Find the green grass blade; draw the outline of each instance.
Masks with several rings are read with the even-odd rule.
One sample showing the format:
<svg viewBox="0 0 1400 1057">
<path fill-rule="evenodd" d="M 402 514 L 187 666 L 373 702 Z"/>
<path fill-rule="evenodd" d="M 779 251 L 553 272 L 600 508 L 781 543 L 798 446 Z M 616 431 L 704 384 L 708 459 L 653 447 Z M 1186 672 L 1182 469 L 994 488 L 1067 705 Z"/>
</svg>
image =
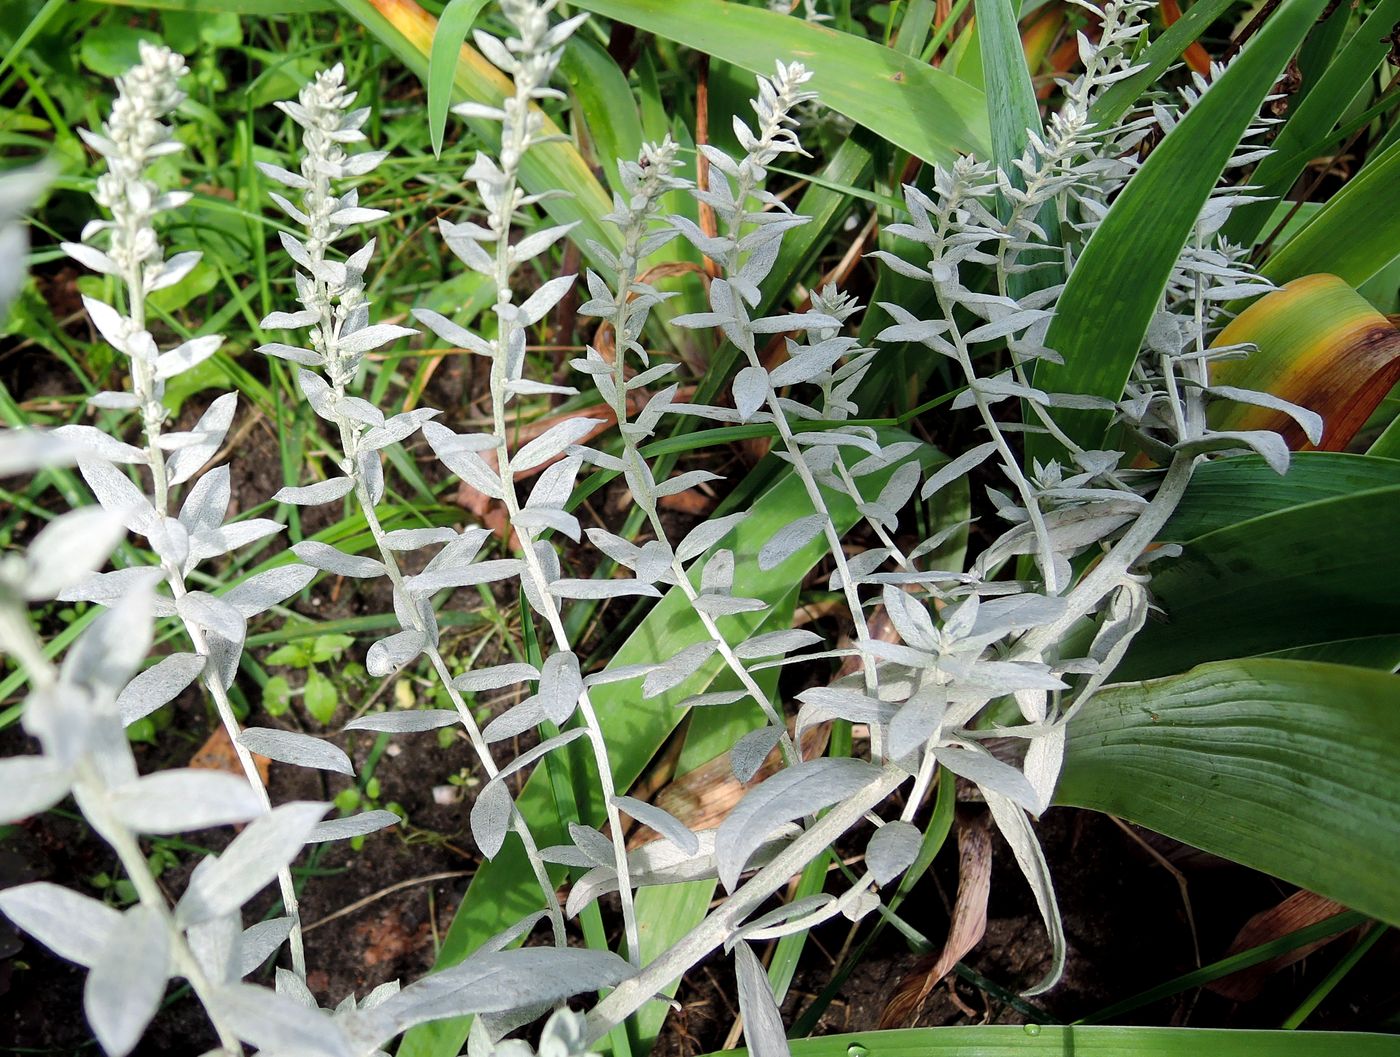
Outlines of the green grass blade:
<svg viewBox="0 0 1400 1057">
<path fill-rule="evenodd" d="M 1079 1021 L 1083 1024 L 1096 1024 L 1111 1020 L 1178 994 L 1201 987 L 1247 968 L 1267 962 L 1321 939 L 1336 935 L 1367 921 L 1366 916 L 1354 911 L 1343 911 L 1324 920 L 1301 928 L 1268 942 L 1243 950 L 1134 995 Z"/>
<path fill-rule="evenodd" d="M 598 165 L 611 187 L 619 188 L 617 163 L 619 159 L 636 160 L 643 142 L 642 124 L 635 98 L 626 76 L 609 53 L 592 39 L 577 33 L 571 40 L 561 62 L 560 70 L 576 103 L 575 117 L 581 116 L 595 145 Z"/>
<path fill-rule="evenodd" d="M 1275 152 L 1262 160 L 1250 178 L 1261 194 L 1273 200 L 1284 196 L 1312 158 L 1298 153 L 1321 140 L 1325 152 L 1338 141 L 1326 142 L 1326 137 L 1346 114 L 1353 100 L 1367 87 L 1373 75 L 1390 51 L 1389 31 L 1400 19 L 1400 0 L 1381 0 L 1315 83 L 1300 105 L 1290 108 L 1290 116 L 1272 145 Z M 1273 201 L 1260 201 L 1235 211 L 1224 231 L 1234 243 L 1249 246 L 1259 239 L 1273 211 Z"/>
<path fill-rule="evenodd" d="M 1055 802 L 1105 812 L 1300 886 L 1391 924 L 1400 916 L 1400 772 L 1400 683 L 1389 673 L 1329 664 L 1256 658 L 1204 665 L 1182 676 L 1106 689 L 1092 699 L 1069 726 L 1065 765 Z"/>
<path fill-rule="evenodd" d="M 1041 362 L 1035 373 L 1035 386 L 1053 392 L 1095 395 L 1115 399 L 1120 396 L 1173 267 L 1212 189 L 1275 80 L 1306 34 L 1327 0 L 1285 0 L 1239 57 L 1161 143 L 1125 187 L 1090 240 L 1069 279 L 1045 342 L 1064 357 L 1063 365 Z M 1081 411 L 1057 415 L 1067 433 L 1086 448 L 1101 448 L 1109 413 Z M 1043 457 L 1050 451 L 1050 444 L 1037 437 L 1028 447 Z"/>
<path fill-rule="evenodd" d="M 987 157 L 990 147 L 983 94 L 946 73 L 878 43 L 761 8 L 713 0 L 575 0 L 578 7 L 632 25 L 761 75 L 772 75 L 776 60 L 801 62 L 815 73 L 810 87 L 819 93 L 823 103 L 925 161 L 949 163 L 962 151 Z"/>
<path fill-rule="evenodd" d="M 1294 453 L 1288 474 L 1279 476 L 1257 455 L 1236 456 L 1209 462 L 1197 467 L 1184 498 L 1158 538 L 1162 542 L 1181 542 L 1252 519 L 1316 501 L 1343 497 L 1354 493 L 1389 486 L 1400 486 L 1400 460 L 1369 455 L 1311 451 Z"/>
<path fill-rule="evenodd" d="M 1400 140 L 1371 160 L 1329 200 L 1299 232 L 1267 260 L 1260 272 L 1278 285 L 1307 274 L 1323 272 L 1337 275 L 1353 286 L 1360 286 L 1400 255 L 1400 197 L 1395 192 L 1400 183 Z"/>
<path fill-rule="evenodd" d="M 1168 621 L 1151 621 L 1136 638 L 1114 678 L 1141 679 L 1181 672 L 1195 664 L 1368 636 L 1400 634 L 1400 556 L 1393 544 L 1394 526 L 1400 522 L 1400 486 L 1390 486 L 1292 507 L 1201 535 L 1185 543 L 1180 557 L 1164 563 L 1151 582 L 1155 601 L 1168 615 Z"/>
<path fill-rule="evenodd" d="M 440 17 L 432 41 L 428 67 L 427 87 L 429 128 L 432 149 L 435 157 L 440 157 L 445 127 L 460 56 L 461 47 L 487 0 L 449 0 Z"/>
<path fill-rule="evenodd" d="M 1350 1057 L 1398 1057 L 1400 1045 L 1392 1035 L 1354 1033 L 1101 1026 L 1097 1027 L 1033 1025 L 980 1025 L 865 1032 L 791 1041 L 791 1057 L 889 1057 L 1205 1057 L 1336 1057 L 1340 1052 Z M 738 1049 L 725 1052 L 725 1057 L 747 1057 L 747 1050 Z"/>
<path fill-rule="evenodd" d="M 981 52 L 994 161 L 1016 187 L 1024 187 L 1024 178 L 1014 164 L 1025 152 L 1032 129 L 1039 137 L 1043 131 L 1039 110 L 1026 61 L 1012 0 L 975 0 L 977 37 Z M 1062 268 L 1043 268 L 1033 273 L 1017 273 L 1009 277 L 1009 291 L 1016 297 L 1062 281 Z M 1045 231 L 1054 234 L 1058 224 L 1053 203 L 1046 202 L 1040 211 L 1039 220 Z M 1011 206 L 1003 194 L 997 195 L 997 211 L 1003 219 L 1009 218 Z"/>
</svg>

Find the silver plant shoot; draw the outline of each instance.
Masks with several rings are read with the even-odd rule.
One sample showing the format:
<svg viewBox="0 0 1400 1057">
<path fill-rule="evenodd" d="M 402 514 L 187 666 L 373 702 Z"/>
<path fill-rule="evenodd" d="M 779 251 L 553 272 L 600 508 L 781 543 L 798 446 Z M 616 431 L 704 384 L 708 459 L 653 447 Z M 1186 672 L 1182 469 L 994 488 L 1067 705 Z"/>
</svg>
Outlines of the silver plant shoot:
<svg viewBox="0 0 1400 1057">
<path fill-rule="evenodd" d="M 551 275 L 547 251 L 574 233 L 548 216 L 558 192 L 527 191 L 523 165 L 560 134 L 547 115 L 560 62 L 585 16 L 556 19 L 556 0 L 500 0 L 506 36 L 476 31 L 475 45 L 512 85 L 497 105 L 462 104 L 457 115 L 496 128 L 498 149 L 478 153 L 463 176 L 463 213 L 438 225 L 447 249 L 491 290 L 489 318 L 476 329 L 425 306 L 413 318 L 447 344 L 479 358 L 490 378 L 481 429 L 459 433 L 453 408 L 386 413 L 365 397 L 366 356 L 419 331 L 375 318 L 369 291 L 376 239 L 343 245 L 386 213 L 360 205 L 359 190 L 388 155 L 362 146 L 369 115 L 336 63 L 279 106 L 297 140 L 285 166 L 262 162 L 295 285 L 260 328 L 283 335 L 257 351 L 290 365 L 310 411 L 329 427 L 331 476 L 283 487 L 271 499 L 295 507 L 347 502 L 366 523 L 372 554 L 307 539 L 267 571 L 218 587 L 218 558 L 281 533 L 278 520 L 230 516 L 230 466 L 217 463 L 237 414 L 235 393 L 214 397 L 190 429 L 175 428 L 165 384 L 215 354 L 224 339 L 200 334 L 163 351 L 147 317 L 147 296 L 191 273 L 199 250 L 166 254 L 164 219 L 192 196 L 154 182 L 150 163 L 181 148 L 170 120 L 181 102 L 182 57 L 146 42 L 100 131 L 79 130 L 107 167 L 93 198 L 102 212 L 63 250 L 106 280 L 107 298 L 84 298 L 90 323 L 128 368 L 127 386 L 89 398 L 95 424 L 0 434 L 0 468 L 7 476 L 75 464 L 98 503 L 62 514 L 0 567 L 0 646 L 22 663 L 29 687 L 22 723 L 40 751 L 0 761 L 0 821 L 26 818 L 69 797 L 126 869 L 138 899 L 124 911 L 47 881 L 0 891 L 0 911 L 50 949 L 87 969 L 83 1010 L 105 1054 L 134 1053 L 172 978 L 184 979 L 206 1011 L 222 1054 L 373 1056 L 417 1024 L 470 1015 L 469 1057 L 580 1057 L 716 950 L 731 957 L 747 1046 L 762 1057 L 788 1052 L 780 1004 L 752 944 L 871 914 L 920 855 L 926 806 L 937 780 L 971 783 L 1012 849 L 1051 937 L 1051 967 L 1027 995 L 1052 988 L 1064 969 L 1066 939 L 1034 821 L 1053 802 L 1069 723 L 1107 683 L 1148 614 L 1154 542 L 1202 460 L 1250 448 L 1283 473 L 1290 457 L 1277 433 L 1213 431 L 1205 408 L 1219 399 L 1284 409 L 1317 441 L 1321 419 L 1274 397 L 1210 383 L 1209 360 L 1249 350 L 1211 347 L 1232 300 L 1270 288 L 1220 233 L 1232 209 L 1253 199 L 1228 179 L 1208 200 L 1176 265 L 1121 400 L 1097 400 L 1035 388 L 1033 365 L 1060 357 L 1044 342 L 1083 247 L 1136 167 L 1137 145 L 1196 105 L 1211 83 L 1200 77 L 1177 99 L 1153 97 L 1112 126 L 1090 120 L 1095 100 L 1130 73 L 1150 4 L 1105 0 L 1098 43 L 1081 42 L 1086 72 L 1063 85 L 1065 101 L 1008 172 L 968 157 L 933 169 L 929 188 L 903 188 L 904 215 L 886 229 L 911 250 L 867 255 L 921 286 L 917 304 L 881 303 L 891 321 L 868 347 L 852 334 L 866 308 L 835 284 L 821 284 L 799 310 L 771 279 L 786 237 L 810 222 L 769 186 L 773 169 L 803 152 L 801 128 L 819 112 L 818 77 L 794 62 L 758 78 L 752 120 L 735 120 L 739 157 L 702 144 L 709 179 L 700 187 L 681 177 L 684 151 L 668 137 L 619 162 L 610 245 L 588 242 L 579 313 L 604 325 L 563 379 L 531 377 L 530 331 L 575 288 L 576 275 Z M 449 968 L 322 1009 L 311 991 L 292 865 L 310 844 L 365 835 L 400 821 L 380 809 L 331 819 L 325 802 L 273 803 L 252 757 L 354 776 L 352 757 L 324 737 L 240 724 L 231 699 L 250 623 L 325 575 L 387 583 L 393 630 L 369 646 L 366 669 L 384 680 L 420 668 L 450 708 L 368 708 L 344 729 L 405 737 L 460 727 L 482 772 L 469 830 L 486 858 L 518 840 L 538 887 L 537 908 Z M 632 709 L 656 709 L 720 672 L 731 689 L 688 692 L 686 710 L 751 702 L 763 722 L 736 734 L 727 758 L 745 793 L 721 824 L 700 830 L 627 789 L 595 701 L 601 687 L 625 683 Z M 793 486 L 789 520 L 756 540 L 743 510 L 673 533 L 661 501 L 720 478 L 647 453 L 654 441 L 697 425 L 766 427 Z M 872 364 L 896 342 L 944 358 L 964 388 L 949 409 L 974 414 L 985 440 L 945 458 L 906 432 L 861 424 L 856 395 Z M 673 317 L 675 326 L 716 332 L 739 359 L 723 405 L 684 399 L 685 364 L 657 341 L 655 318 L 675 292 L 647 278 L 656 254 L 682 238 L 714 265 L 702 309 Z M 670 595 L 696 620 L 696 639 L 673 653 L 590 670 L 568 616 L 576 604 Z M 506 539 L 482 525 L 385 529 L 386 454 L 404 444 L 431 451 L 447 473 L 505 513 Z M 234 744 L 242 774 L 176 769 L 141 775 L 123 729 L 197 685 Z M 435 599 L 464 586 L 521 596 L 539 657 L 455 672 Z M 590 762 L 600 818 L 566 821 L 567 843 L 542 847 L 512 793 L 516 778 L 568 746 Z M 842 610 L 840 640 L 793 627 L 739 575 L 823 560 Z M 704 918 L 666 949 L 646 954 L 635 902 L 644 888 L 716 878 L 724 893 Z M 908 512 L 973 473 L 991 478 L 992 542 L 964 562 L 965 521 L 922 539 Z M 172 899 L 150 873 L 143 837 L 242 825 Z M 818 855 L 874 825 L 848 885 L 786 904 L 774 899 Z M 621 477 L 647 536 L 581 523 L 575 509 L 587 473 Z M 1165 470 L 1134 467 L 1122 451 L 1084 449 L 1064 432 L 1058 411 L 1108 411 Z M 27 606 L 59 598 L 103 607 L 55 664 L 34 632 Z M 513 418 L 533 398 L 583 395 L 611 417 L 570 416 L 518 444 Z M 0 247 L 19 246 L 16 219 L 47 177 L 30 173 L 0 178 Z M 1054 457 L 1025 463 L 998 403 L 1024 402 Z M 849 755 L 804 754 L 804 732 L 837 719 L 869 732 Z M 616 913 L 617 950 L 576 945 L 569 922 L 598 905 Z M 835 673 L 786 703 L 772 675 L 795 663 Z M 481 726 L 469 695 L 510 688 L 517 702 Z M 570 575 L 584 542 L 623 576 Z M 19 288 L 18 251 L 0 254 L 0 305 Z M 667 211 L 685 194 L 716 218 L 713 230 Z M 255 923 L 246 905 L 275 883 L 282 911 Z M 1258 160 L 1262 119 L 1241 144 L 1233 169 Z M 270 987 L 245 981 L 284 949 Z M 658 838 L 629 849 L 625 817 Z M 990 375 L 982 351 L 1005 347 L 1010 359 Z M 150 664 L 155 630 L 179 645 Z M 507 1035 L 545 1017 L 535 1044 Z M 601 991 L 585 1014 L 568 1006 Z M 828 17 L 810 1 L 795 15 Z"/>
</svg>

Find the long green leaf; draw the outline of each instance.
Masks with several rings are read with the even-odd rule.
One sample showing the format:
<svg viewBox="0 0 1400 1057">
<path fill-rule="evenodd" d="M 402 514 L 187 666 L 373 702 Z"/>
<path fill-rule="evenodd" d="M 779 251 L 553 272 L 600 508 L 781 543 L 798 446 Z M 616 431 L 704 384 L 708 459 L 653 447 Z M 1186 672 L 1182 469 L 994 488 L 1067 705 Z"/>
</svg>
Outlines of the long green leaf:
<svg viewBox="0 0 1400 1057">
<path fill-rule="evenodd" d="M 1338 275 L 1352 286 L 1360 286 L 1400 255 L 1400 196 L 1395 192 L 1400 183 L 1400 140 L 1372 159 L 1335 194 L 1298 233 L 1269 258 L 1260 272 L 1279 285 L 1304 275 L 1322 272 Z"/>
<path fill-rule="evenodd" d="M 1298 885 L 1393 924 L 1400 917 L 1400 767 L 1400 682 L 1388 673 L 1335 665 L 1258 658 L 1205 665 L 1179 677 L 1109 688 L 1093 698 L 1070 725 L 1064 771 L 1056 802 L 1106 812 Z"/>
<path fill-rule="evenodd" d="M 961 151 L 987 157 L 991 147 L 982 93 L 946 73 L 878 43 L 761 8 L 720 0 L 578 0 L 576 6 L 672 40 L 758 74 L 772 75 L 776 61 L 799 61 L 815 73 L 810 86 L 825 104 L 914 155 L 930 162 L 950 163 Z"/>
<path fill-rule="evenodd" d="M 1236 244 L 1252 245 L 1263 231 L 1273 209 L 1273 200 L 1284 196 L 1311 159 L 1302 152 L 1329 135 L 1360 92 L 1366 89 L 1377 67 L 1384 61 L 1392 46 L 1387 34 L 1400 18 L 1400 0 L 1380 0 L 1298 106 L 1290 108 L 1288 119 L 1272 145 L 1275 152 L 1261 161 L 1249 180 L 1267 200 L 1252 203 L 1234 212 L 1224 231 Z"/>
<path fill-rule="evenodd" d="M 460 58 L 461 48 L 476 19 L 488 0 L 449 0 L 440 17 L 433 36 L 429 60 L 427 84 L 429 129 L 433 154 L 440 157 L 447 116 Z"/>
<path fill-rule="evenodd" d="M 791 1057 L 851 1057 L 858 1052 L 863 1057 L 1339 1057 L 1398 1057 L 1400 1046 L 1392 1035 L 1354 1033 L 1099 1026 L 1091 1027 L 1032 1025 L 1021 1026 L 981 1025 L 866 1032 L 790 1041 Z M 726 1051 L 725 1057 L 747 1057 L 747 1050 Z"/>
<path fill-rule="evenodd" d="M 677 707 L 687 696 L 702 691 L 721 669 L 715 661 L 680 687 L 637 706 L 637 685 L 631 681 L 597 686 L 591 694 L 608 746 L 618 790 L 629 788 L 686 712 Z M 443 941 L 438 966 L 454 965 L 488 938 L 537 908 L 540 899 L 519 841 L 510 838 L 495 858 L 480 867 Z M 801 483 L 789 472 L 753 505 L 751 515 L 727 537 L 724 545 L 735 553 L 738 581 L 747 595 L 775 603 L 792 589 L 825 552 L 821 540 L 814 541 L 776 569 L 764 572 L 757 567 L 757 553 L 774 531 L 812 509 Z M 610 667 L 669 658 L 681 649 L 708 637 L 678 587 L 662 598 L 613 657 Z M 455 1057 L 470 1023 L 460 1019 L 423 1026 L 409 1032 L 399 1050 L 401 1057 Z M 546 776 L 538 771 L 524 784 L 516 805 L 543 842 L 557 823 L 553 798 Z M 596 823 L 604 814 L 595 779 L 580 783 L 588 799 L 579 798 L 583 820 Z M 854 505 L 843 497 L 828 496 L 837 527 L 845 532 L 858 518 Z M 753 634 L 762 622 L 755 615 L 743 614 L 725 620 L 736 642 Z M 862 488 L 873 496 L 888 478 L 887 472 L 861 478 Z M 928 464 L 939 456 L 925 445 L 920 456 Z"/>
<path fill-rule="evenodd" d="M 1255 454 L 1212 461 L 1196 468 L 1185 496 L 1158 539 L 1162 541 L 1182 542 L 1247 520 L 1308 503 L 1392 485 L 1400 485 L 1400 460 L 1335 452 L 1295 452 L 1288 473 L 1280 476 Z"/>
<path fill-rule="evenodd" d="M 561 61 L 560 71 L 578 105 L 575 117 L 582 116 L 596 148 L 596 161 L 610 187 L 619 188 L 617 163 L 620 159 L 636 160 L 643 141 L 642 126 L 635 97 L 626 76 L 609 53 L 588 37 L 578 33 L 570 42 Z"/>
<path fill-rule="evenodd" d="M 1116 399 L 1121 395 L 1149 323 L 1158 306 L 1175 261 L 1188 238 L 1201 209 L 1278 74 L 1301 41 L 1327 0 L 1285 0 L 1240 56 L 1162 142 L 1126 186 L 1090 240 L 1069 279 L 1045 342 L 1064 357 L 1063 365 L 1041 362 L 1034 375 L 1037 388 Z M 1087 448 L 1101 448 L 1109 413 L 1081 411 L 1056 414 L 1067 433 Z M 1044 455 L 1050 448 L 1040 437 L 1027 446 Z"/>
<path fill-rule="evenodd" d="M 1400 523 L 1400 486 L 1391 486 L 1287 508 L 1199 536 L 1186 543 L 1180 557 L 1161 562 L 1152 581 L 1153 595 L 1167 619 L 1149 622 L 1134 642 L 1114 678 L 1140 679 L 1180 672 L 1198 663 L 1360 637 L 1400 634 L 1400 553 L 1394 545 L 1394 526 Z"/>
</svg>

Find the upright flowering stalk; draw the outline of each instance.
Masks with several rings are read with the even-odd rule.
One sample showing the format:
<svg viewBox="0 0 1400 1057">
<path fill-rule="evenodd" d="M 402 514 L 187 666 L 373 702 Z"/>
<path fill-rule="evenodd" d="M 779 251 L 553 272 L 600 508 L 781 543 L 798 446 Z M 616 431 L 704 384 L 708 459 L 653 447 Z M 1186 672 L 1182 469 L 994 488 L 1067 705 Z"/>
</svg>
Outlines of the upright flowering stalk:
<svg viewBox="0 0 1400 1057">
<path fill-rule="evenodd" d="M 180 617 L 194 652 L 172 654 L 134 680 L 120 698 L 122 718 L 128 724 L 170 701 L 197 677 L 201 680 L 233 744 L 246 779 L 265 812 L 271 803 L 227 693 L 241 661 L 247 619 L 305 587 L 313 571 L 296 565 L 260 575 L 219 596 L 187 588 L 186 578 L 198 564 L 281 530 L 280 524 L 264 518 L 224 524 L 231 496 L 228 466 L 213 468 L 187 489 L 177 516 L 173 514 L 172 489 L 192 479 L 221 447 L 235 413 L 236 395 L 230 392 L 215 399 L 192 431 L 166 431 L 165 382 L 212 356 L 223 342 L 220 336 L 196 337 L 162 353 L 147 326 L 146 297 L 181 280 L 198 263 L 201 253 L 192 250 L 166 259 L 155 224 L 159 215 L 190 200 L 188 191 L 163 191 L 148 175 L 151 163 L 182 148 L 165 120 L 185 98 L 177 85 L 186 70 L 182 56 L 142 41 L 139 64 L 117 80 L 118 97 L 100 134 L 79 130 L 85 141 L 107 161 L 108 171 L 98 179 L 94 198 L 111 216 L 85 225 L 81 242 L 62 244 L 72 258 L 121 282 L 126 311 L 92 297 L 83 300 L 98 332 L 130 362 L 130 392 L 99 392 L 89 403 L 99 409 L 139 412 L 144 446 L 124 445 L 91 426 L 66 426 L 54 431 L 81 445 L 80 470 L 102 505 L 120 517 L 127 528 L 146 537 L 157 554 L 168 596 L 156 596 L 155 614 Z M 123 597 L 145 570 L 129 569 L 93 576 L 67 589 L 61 597 L 111 604 Z M 277 875 L 290 923 L 291 952 L 296 973 L 306 974 L 297 898 L 289 867 L 283 864 Z M 146 467 L 153 494 L 148 497 L 117 467 L 119 463 Z M 271 745 L 257 747 L 281 757 Z"/>
<path fill-rule="evenodd" d="M 345 146 L 362 141 L 367 109 L 351 109 L 356 94 L 346 89 L 340 64 L 317 75 L 295 100 L 278 104 L 302 130 L 301 175 L 271 164 L 260 165 L 267 176 L 302 193 L 300 208 L 275 192 L 271 198 L 305 231 L 302 238 L 282 233 L 282 244 L 299 269 L 295 273 L 300 311 L 272 313 L 262 321 L 265 328 L 310 328 L 309 349 L 271 342 L 259 350 L 301 365 L 297 382 L 314 411 L 338 430 L 342 476 L 306 486 L 284 488 L 273 498 L 290 504 L 313 505 L 336 501 L 353 492 L 376 544 L 379 559 L 348 555 L 329 545 L 305 540 L 293 548 L 310 565 L 342 576 L 390 579 L 400 631 L 370 646 L 366 666 L 373 675 L 385 675 L 426 654 L 455 709 L 359 717 L 349 728 L 409 733 L 460 722 L 490 779 L 500 772 L 462 692 L 490 687 L 492 678 L 479 672 L 454 680 L 438 648 L 440 635 L 431 597 L 442 589 L 489 582 L 519 569 L 519 562 L 475 561 L 489 533 L 477 526 L 459 534 L 446 527 L 385 532 L 376 510 L 385 490 L 380 451 L 413 435 L 438 412 L 422 408 L 387 418 L 371 404 L 346 392 L 357 375 L 365 353 L 416 331 L 391 324 L 370 324 L 364 277 L 375 244 L 373 239 L 342 261 L 327 256 L 330 247 L 356 225 L 384 218 L 384 211 L 360 207 L 356 189 L 335 190 L 342 180 L 372 173 L 387 152 L 346 153 Z M 523 817 L 510 806 L 505 816 L 523 843 L 542 890 L 557 945 L 565 942 L 563 916 L 544 862 Z M 444 544 L 419 575 L 405 576 L 398 554 Z M 369 812 L 359 833 L 396 820 L 382 812 Z"/>
<path fill-rule="evenodd" d="M 565 236 L 572 225 L 556 226 L 513 239 L 518 212 L 541 199 L 524 193 L 519 184 L 520 164 L 528 148 L 549 138 L 537 101 L 561 96 L 549 83 L 561 57 L 563 45 L 584 15 L 551 26 L 549 16 L 558 0 L 503 0 L 500 8 L 515 32 L 505 42 L 478 31 L 475 40 L 484 55 L 513 79 L 513 91 L 498 108 L 466 103 L 457 113 L 501 122 L 499 161 L 480 153 L 465 174 L 475 186 L 486 213 L 486 225 L 441 223 L 442 235 L 462 261 L 496 285 L 496 338 L 485 341 L 431 312 L 417 311 L 414 315 L 448 342 L 489 357 L 493 434 L 460 436 L 433 422 L 424 433 L 447 466 L 485 495 L 501 502 L 522 546 L 521 584 L 527 601 L 549 628 L 554 648 L 539 670 L 537 695 L 495 723 L 497 737 L 545 720 L 561 725 L 577 713 L 592 750 L 611 834 L 610 839 L 579 825 L 571 827 L 575 839 L 598 852 L 611 846 L 611 868 L 616 871 L 628 955 L 635 964 L 640 957 L 640 943 L 621 810 L 648 812 L 648 806 L 617 794 L 602 731 L 562 618 L 562 600 L 631 594 L 658 595 L 656 588 L 638 580 L 580 580 L 562 577 L 558 555 L 541 533 L 548 528 L 579 538 L 578 520 L 564 510 L 582 461 L 578 454 L 565 454 L 596 423 L 583 417 L 567 420 L 513 452 L 509 445 L 509 404 L 525 395 L 575 391 L 525 378 L 526 330 L 553 308 L 573 284 L 573 275 L 550 279 L 518 305 L 510 281 L 517 267 Z M 478 844 L 496 848 L 509 793 L 502 783 L 493 782 L 479 796 L 472 818 Z M 520 503 L 514 475 L 560 457 L 541 474 L 526 503 Z M 481 457 L 480 451 L 494 456 L 494 467 Z"/>
</svg>

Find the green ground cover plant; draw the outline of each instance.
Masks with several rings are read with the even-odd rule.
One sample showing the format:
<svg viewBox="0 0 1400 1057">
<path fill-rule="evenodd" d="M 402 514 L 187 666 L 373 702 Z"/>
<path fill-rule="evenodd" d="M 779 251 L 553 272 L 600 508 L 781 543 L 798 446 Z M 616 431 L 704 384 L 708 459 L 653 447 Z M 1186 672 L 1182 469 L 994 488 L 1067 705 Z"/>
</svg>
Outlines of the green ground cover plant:
<svg viewBox="0 0 1400 1057">
<path fill-rule="evenodd" d="M 1376 35 L 1400 19 L 1396 4 L 1284 0 L 1251 13 L 1207 2 L 1163 20 L 1146 0 L 1054 5 L 603 0 L 452 0 L 434 17 L 408 0 L 349 0 L 283 18 L 256 0 L 121 7 L 35 4 L 0 41 L 0 145 L 23 164 L 0 173 L 0 315 L 46 399 L 0 401 L 5 548 L 0 574 L 4 823 L 61 813 L 99 841 L 122 883 L 56 877 L 0 887 L 0 911 L 24 933 L 84 970 L 82 1013 L 103 1053 L 136 1054 L 174 985 L 203 1011 L 212 1054 L 645 1055 L 689 980 L 720 965 L 751 1053 L 1048 1052 L 1397 1053 L 1392 1036 L 1294 1031 L 1400 918 L 1400 745 L 1395 442 L 1397 208 L 1392 78 Z M 1332 901 L 1305 923 L 1066 1026 L 1041 1009 L 1075 959 L 1039 823 L 1056 804 L 1103 812 Z M 1007 847 L 1047 940 L 1039 973 L 996 990 L 1027 1024 L 808 1037 L 870 943 L 889 924 L 918 951 L 937 950 L 900 911 L 955 829 L 962 847 L 975 814 Z M 430 974 L 328 999 L 309 954 L 303 902 L 341 841 L 355 853 L 389 830 L 414 847 L 459 838 L 478 857 Z M 1148 1004 L 1358 927 L 1363 935 L 1277 1031 L 1101 1027 Z M 413 747 L 470 752 L 458 771 L 413 775 L 462 819 L 460 838 L 418 827 L 375 768 Z M 147 766 L 193 713 L 209 716 L 229 766 Z M 815 930 L 845 921 L 849 937 L 813 1001 L 784 1006 Z M 913 1010 L 981 935 L 949 939 Z M 659 781 L 688 774 L 707 811 L 658 795 Z M 84 97 L 74 64 L 114 82 L 110 98 Z M 1046 25 L 1069 47 L 1037 52 L 1033 27 Z M 976 918 L 978 889 L 964 874 L 957 906 Z M 279 798 L 267 761 L 297 789 Z"/>
</svg>

